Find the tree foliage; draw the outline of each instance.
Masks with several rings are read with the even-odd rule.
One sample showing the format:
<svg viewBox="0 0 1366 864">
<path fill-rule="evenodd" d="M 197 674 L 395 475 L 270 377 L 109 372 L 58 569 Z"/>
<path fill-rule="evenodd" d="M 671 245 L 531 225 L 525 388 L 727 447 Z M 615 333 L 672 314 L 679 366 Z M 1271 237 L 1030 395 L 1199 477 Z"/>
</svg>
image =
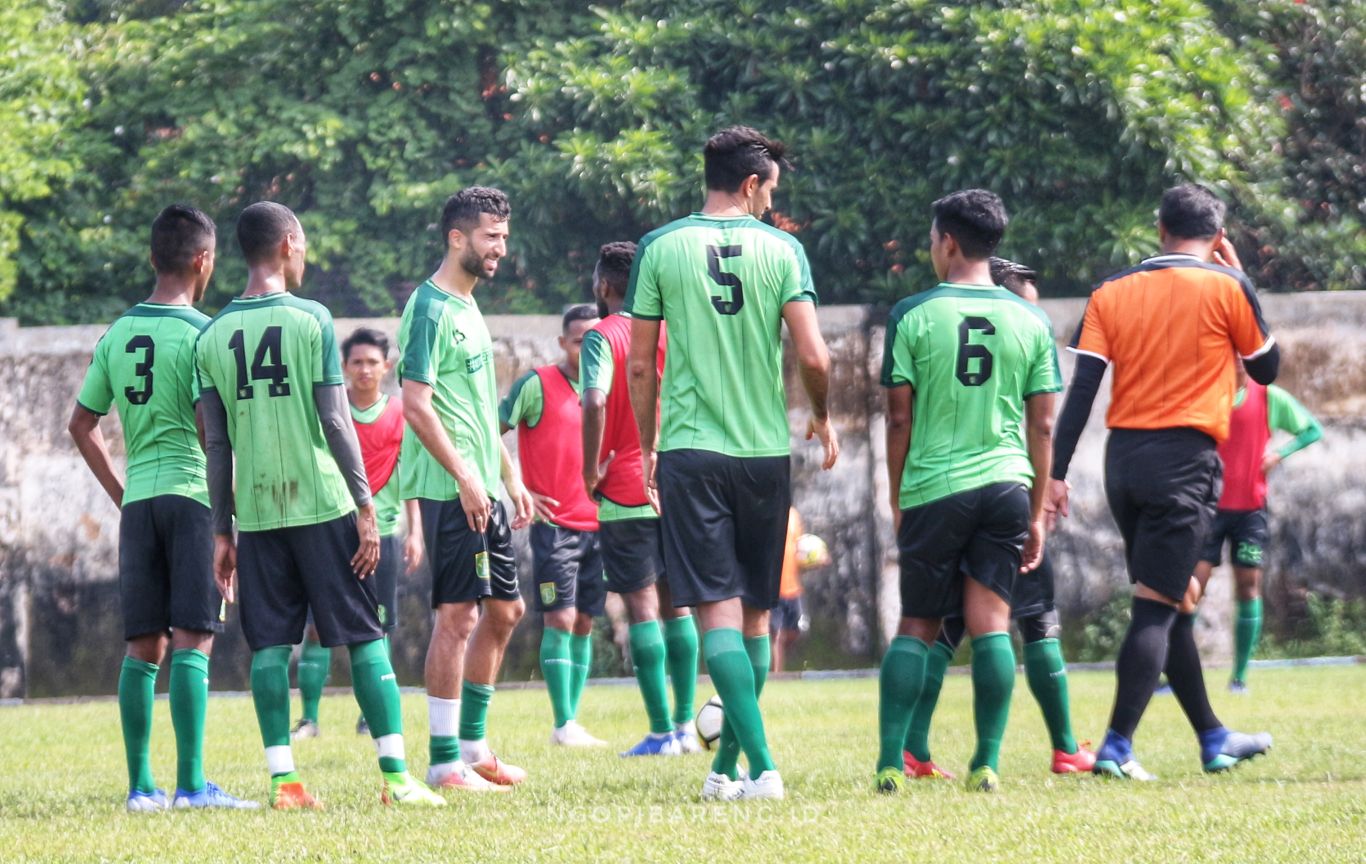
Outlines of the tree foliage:
<svg viewBox="0 0 1366 864">
<path fill-rule="evenodd" d="M 244 273 L 230 231 L 238 210 L 265 197 L 295 207 L 309 232 L 312 268 L 306 288 L 341 314 L 392 313 L 441 252 L 433 225 L 446 195 L 467 183 L 499 184 L 513 198 L 512 259 L 484 300 L 487 309 L 543 312 L 586 297 L 588 271 L 600 243 L 638 236 L 700 201 L 701 143 L 718 126 L 745 121 L 789 141 L 799 163 L 780 188 L 774 219 L 802 237 L 826 302 L 888 301 L 932 279 L 924 249 L 929 201 L 955 188 L 981 184 L 1002 193 L 1014 217 L 1003 251 L 1039 266 L 1049 293 L 1079 293 L 1097 277 L 1153 250 L 1155 200 L 1163 187 L 1185 177 L 1214 184 L 1233 204 L 1235 234 L 1257 272 L 1277 287 L 1360 286 L 1363 275 L 1332 252 L 1361 234 L 1360 143 L 1340 115 L 1361 96 L 1329 96 L 1331 81 L 1361 77 L 1361 44 L 1324 53 L 1326 40 L 1360 34 L 1360 22 L 1312 13 L 1326 30 L 1309 36 L 1283 2 L 1202 5 L 1191 0 L 1083 0 L 955 5 L 913 0 L 796 0 L 781 7 L 752 0 L 629 0 L 601 5 L 489 0 L 70 0 L 63 18 L 42 2 L 0 13 L 0 37 L 24 44 L 0 59 L 0 100 L 25 112 L 26 124 L 0 129 L 0 220 L 0 299 L 9 281 L 19 287 L 0 312 L 45 322 L 103 319 L 147 289 L 146 227 L 161 205 L 182 199 L 207 209 L 220 223 L 220 266 L 210 306 L 237 291 Z M 1272 47 L 1294 45 L 1314 70 L 1312 97 L 1301 87 L 1283 103 L 1289 66 Z"/>
</svg>

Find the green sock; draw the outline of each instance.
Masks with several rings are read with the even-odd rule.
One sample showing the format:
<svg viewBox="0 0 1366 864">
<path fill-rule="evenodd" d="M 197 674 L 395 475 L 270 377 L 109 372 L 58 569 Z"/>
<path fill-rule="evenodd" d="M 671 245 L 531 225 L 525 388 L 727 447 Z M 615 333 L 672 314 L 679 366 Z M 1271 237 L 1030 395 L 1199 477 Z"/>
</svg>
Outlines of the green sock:
<svg viewBox="0 0 1366 864">
<path fill-rule="evenodd" d="M 303 644 L 297 668 L 297 680 L 302 699 L 303 718 L 317 723 L 319 714 L 319 705 L 323 690 L 330 676 L 331 650 L 314 641 L 306 640 Z"/>
<path fill-rule="evenodd" d="M 756 702 L 760 696 L 764 687 L 771 662 L 771 644 L 769 635 L 745 638 L 745 648 L 754 674 Z M 722 730 L 712 768 L 714 772 L 724 774 L 733 780 L 738 779 L 738 759 L 740 752 L 740 744 L 732 727 L 723 722 Z"/>
<path fill-rule="evenodd" d="M 943 643 L 937 640 L 930 647 L 926 655 L 925 668 L 922 688 L 911 715 L 904 748 L 921 762 L 931 761 L 931 750 L 929 742 L 929 735 L 933 716 L 948 667 L 954 652 Z"/>
<path fill-rule="evenodd" d="M 204 788 L 203 755 L 204 733 L 208 694 L 209 656 L 196 649 L 181 649 L 173 652 L 169 678 L 169 696 L 171 716 L 177 744 L 177 787 L 190 793 Z"/>
<path fill-rule="evenodd" d="M 540 665 L 552 707 L 555 728 L 561 727 L 572 718 L 572 694 L 574 671 L 570 645 L 570 634 L 563 630 L 546 626 L 543 631 L 540 649 Z"/>
<path fill-rule="evenodd" d="M 253 653 L 250 674 L 250 680 L 253 700 L 264 747 L 288 746 L 290 741 L 289 721 L 290 717 L 290 701 L 288 667 L 292 646 L 282 645 L 264 648 Z"/>
<path fill-rule="evenodd" d="M 670 718 L 666 680 L 666 649 L 658 620 L 648 620 L 631 625 L 629 632 L 630 651 L 634 670 L 649 720 L 650 732 L 657 734 L 671 732 L 673 728 Z"/>
<path fill-rule="evenodd" d="M 573 664 L 573 672 L 571 682 L 571 697 L 569 715 L 570 719 L 576 719 L 583 691 L 590 673 L 592 657 L 592 633 L 583 635 L 572 634 L 570 638 L 570 652 Z"/>
<path fill-rule="evenodd" d="M 740 631 L 734 628 L 716 628 L 706 632 L 703 637 L 703 648 L 708 670 L 724 706 L 725 725 L 731 725 L 748 762 L 750 774 L 755 777 L 775 767 L 766 739 L 763 721 L 758 704 L 753 668 Z"/>
<path fill-rule="evenodd" d="M 1235 624 L 1235 659 L 1232 680 L 1245 684 L 1248 666 L 1257 646 L 1262 628 L 1262 599 L 1259 597 L 1248 600 L 1237 600 L 1237 616 Z"/>
<path fill-rule="evenodd" d="M 462 685 L 458 739 L 465 741 L 483 741 L 486 736 L 486 722 L 488 709 L 495 690 L 494 685 L 475 683 L 466 680 Z"/>
<path fill-rule="evenodd" d="M 895 768 L 899 770 L 904 767 L 903 751 L 911 715 L 918 701 L 924 682 L 928 646 L 920 639 L 908 635 L 894 638 L 885 655 L 880 669 L 879 732 L 880 747 L 877 769 Z"/>
<path fill-rule="evenodd" d="M 1008 717 L 1015 674 L 1015 658 L 1009 634 L 1005 632 L 991 632 L 972 639 L 972 679 L 974 694 L 974 718 L 977 736 L 977 747 L 970 763 L 970 769 L 975 770 L 985 765 L 994 771 L 998 769 L 1000 748 Z"/>
<path fill-rule="evenodd" d="M 1024 644 L 1024 663 L 1028 685 L 1041 709 L 1054 749 L 1070 754 L 1077 752 L 1077 745 L 1071 728 L 1068 684 L 1065 664 L 1059 640 L 1054 637 Z"/>
<path fill-rule="evenodd" d="M 349 646 L 354 694 L 369 727 L 371 737 L 378 743 L 380 768 L 382 772 L 399 773 L 407 771 L 402 741 L 402 718 L 400 694 L 383 639 L 376 640 Z"/>
<path fill-rule="evenodd" d="M 149 793 L 155 790 L 150 760 L 150 739 L 152 722 L 155 680 L 160 666 L 124 656 L 118 683 L 118 699 L 129 778 L 129 789 Z"/>
<path fill-rule="evenodd" d="M 668 671 L 674 698 L 673 725 L 678 726 L 692 722 L 697 680 L 699 641 L 695 621 L 692 615 L 682 617 L 665 620 L 663 625 Z"/>
</svg>

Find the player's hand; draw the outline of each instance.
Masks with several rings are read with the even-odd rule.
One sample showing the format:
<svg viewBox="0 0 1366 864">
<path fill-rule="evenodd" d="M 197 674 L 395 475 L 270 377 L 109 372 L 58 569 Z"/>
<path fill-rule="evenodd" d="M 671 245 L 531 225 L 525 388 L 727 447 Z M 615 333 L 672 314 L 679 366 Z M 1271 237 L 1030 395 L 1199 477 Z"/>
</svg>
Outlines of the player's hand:
<svg viewBox="0 0 1366 864">
<path fill-rule="evenodd" d="M 533 504 L 535 517 L 547 522 L 553 521 L 554 509 L 560 507 L 560 502 L 552 497 L 528 490 Z"/>
<path fill-rule="evenodd" d="M 1042 561 L 1046 531 L 1043 518 L 1030 522 L 1029 534 L 1023 548 L 1021 561 L 1020 572 L 1025 573 L 1036 569 Z"/>
<path fill-rule="evenodd" d="M 532 494 L 518 481 L 508 486 L 508 494 L 514 506 L 514 516 L 510 527 L 514 530 L 519 530 L 529 525 L 537 511 Z"/>
<path fill-rule="evenodd" d="M 1046 529 L 1050 531 L 1055 529 L 1059 517 L 1066 517 L 1070 514 L 1069 501 L 1070 485 L 1067 481 L 1049 478 L 1044 504 L 1045 522 Z"/>
<path fill-rule="evenodd" d="M 656 474 L 657 454 L 654 450 L 646 451 L 642 450 L 642 467 L 645 480 L 645 491 L 648 501 L 657 515 L 661 510 Z"/>
<path fill-rule="evenodd" d="M 235 603 L 236 559 L 236 547 L 231 535 L 215 535 L 214 544 L 214 579 L 222 598 L 228 603 Z"/>
<path fill-rule="evenodd" d="M 894 537 L 898 535 L 902 516 L 899 501 L 899 490 L 895 489 L 891 491 L 890 502 L 894 532 Z"/>
<path fill-rule="evenodd" d="M 1212 251 L 1212 255 L 1214 263 L 1237 270 L 1242 271 L 1242 266 L 1233 244 L 1225 234 Z"/>
<path fill-rule="evenodd" d="M 1273 451 L 1265 454 L 1261 466 L 1263 474 L 1268 474 L 1276 468 L 1281 463 L 1282 459 L 1279 453 Z"/>
<path fill-rule="evenodd" d="M 824 419 L 818 419 L 813 416 L 809 421 L 805 439 L 810 440 L 814 437 L 819 439 L 823 447 L 825 456 L 822 466 L 823 470 L 830 470 L 836 462 L 839 454 L 838 436 L 830 422 L 828 416 Z"/>
<path fill-rule="evenodd" d="M 487 529 L 491 513 L 491 502 L 482 482 L 478 477 L 471 474 L 458 481 L 460 502 L 466 515 L 468 525 L 471 530 L 482 535 Z"/>
<path fill-rule="evenodd" d="M 410 529 L 404 542 L 403 555 L 406 573 L 410 575 L 416 572 L 422 563 L 425 552 L 423 538 L 420 532 L 415 532 Z"/>
<path fill-rule="evenodd" d="M 351 560 L 352 569 L 357 578 L 363 580 L 373 574 L 380 560 L 380 539 L 374 507 L 372 503 L 359 508 L 356 522 L 359 539 L 359 548 Z"/>
<path fill-rule="evenodd" d="M 598 485 L 602 482 L 603 476 L 599 471 L 591 467 L 585 466 L 582 473 L 585 492 L 590 501 L 596 501 L 595 495 L 597 490 Z"/>
</svg>

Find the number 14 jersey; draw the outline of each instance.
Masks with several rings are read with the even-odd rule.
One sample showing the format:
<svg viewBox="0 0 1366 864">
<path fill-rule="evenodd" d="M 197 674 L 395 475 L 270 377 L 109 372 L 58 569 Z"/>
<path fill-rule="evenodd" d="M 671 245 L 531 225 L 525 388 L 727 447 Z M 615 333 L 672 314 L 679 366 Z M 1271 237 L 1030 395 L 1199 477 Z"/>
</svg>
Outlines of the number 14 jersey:
<svg viewBox="0 0 1366 864">
<path fill-rule="evenodd" d="M 909 385 L 914 390 L 911 441 L 900 486 L 899 503 L 902 509 L 919 506 L 950 495 L 1001 482 L 1031 483 L 1033 476 L 1022 425 L 1025 400 L 1034 395 L 1062 390 L 1055 343 L 1047 314 L 1001 287 L 942 283 L 930 290 L 902 300 L 892 310 L 887 328 L 881 379 L 885 388 Z"/>
<path fill-rule="evenodd" d="M 196 354 L 201 390 L 217 392 L 226 410 L 228 431 L 235 457 L 235 508 L 239 530 L 256 531 L 322 523 L 355 510 L 343 478 L 327 446 L 317 410 L 313 387 L 344 383 L 331 315 L 318 303 L 280 292 L 232 300 L 211 322 L 197 342 Z"/>
<path fill-rule="evenodd" d="M 667 351 L 661 394 L 661 428 L 657 450 L 701 449 L 737 457 L 783 456 L 791 452 L 782 369 L 781 312 L 788 301 L 817 302 L 805 253 L 797 239 L 750 216 L 716 217 L 695 213 L 653 231 L 642 239 L 633 265 L 626 300 L 626 313 L 635 318 L 663 320 L 668 324 Z"/>
</svg>

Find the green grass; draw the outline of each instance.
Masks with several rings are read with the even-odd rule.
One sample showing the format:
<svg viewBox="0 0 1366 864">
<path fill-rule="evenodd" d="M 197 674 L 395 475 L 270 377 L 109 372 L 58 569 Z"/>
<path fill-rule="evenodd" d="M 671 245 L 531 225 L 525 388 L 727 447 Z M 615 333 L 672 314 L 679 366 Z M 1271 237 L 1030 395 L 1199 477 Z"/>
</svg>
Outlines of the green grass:
<svg viewBox="0 0 1366 864">
<path fill-rule="evenodd" d="M 499 754 L 532 770 L 530 782 L 510 796 L 454 796 L 445 810 L 414 812 L 382 809 L 372 746 L 352 733 L 357 708 L 349 698 L 327 697 L 322 708 L 323 737 L 294 747 L 307 786 L 327 804 L 325 813 L 177 813 L 130 816 L 122 811 L 126 776 L 114 702 L 30 705 L 0 710 L 0 861 L 399 861 L 572 860 L 781 862 L 790 860 L 1045 861 L 1363 861 L 1366 855 L 1366 667 L 1255 670 L 1251 697 L 1237 699 L 1222 692 L 1222 672 L 1209 676 L 1217 709 L 1232 728 L 1274 732 L 1274 753 L 1222 776 L 1202 775 L 1193 737 L 1172 698 L 1156 697 L 1139 733 L 1138 753 L 1161 781 L 1145 786 L 1050 775 L 1044 725 L 1021 677 L 1002 761 L 1002 789 L 996 796 L 970 795 L 958 785 L 919 781 L 897 798 L 871 791 L 876 745 L 877 681 L 774 681 L 763 695 L 769 734 L 790 795 L 788 801 L 704 806 L 695 797 L 708 767 L 706 757 L 623 761 L 610 752 L 568 752 L 548 746 L 549 708 L 542 690 L 502 691 L 494 700 L 489 726 Z M 250 699 L 220 698 L 210 701 L 208 775 L 236 794 L 264 797 L 268 783 Z M 631 687 L 589 687 L 580 720 L 622 750 L 643 732 L 642 708 Z M 953 674 L 946 683 L 933 740 L 936 760 L 961 771 L 972 747 L 969 680 Z M 1113 685 L 1110 673 L 1072 673 L 1073 717 L 1079 736 L 1097 738 L 1103 730 Z M 174 747 L 167 704 L 159 701 L 153 744 L 158 783 L 174 786 Z M 404 699 L 414 770 L 427 766 L 425 699 Z"/>
</svg>

